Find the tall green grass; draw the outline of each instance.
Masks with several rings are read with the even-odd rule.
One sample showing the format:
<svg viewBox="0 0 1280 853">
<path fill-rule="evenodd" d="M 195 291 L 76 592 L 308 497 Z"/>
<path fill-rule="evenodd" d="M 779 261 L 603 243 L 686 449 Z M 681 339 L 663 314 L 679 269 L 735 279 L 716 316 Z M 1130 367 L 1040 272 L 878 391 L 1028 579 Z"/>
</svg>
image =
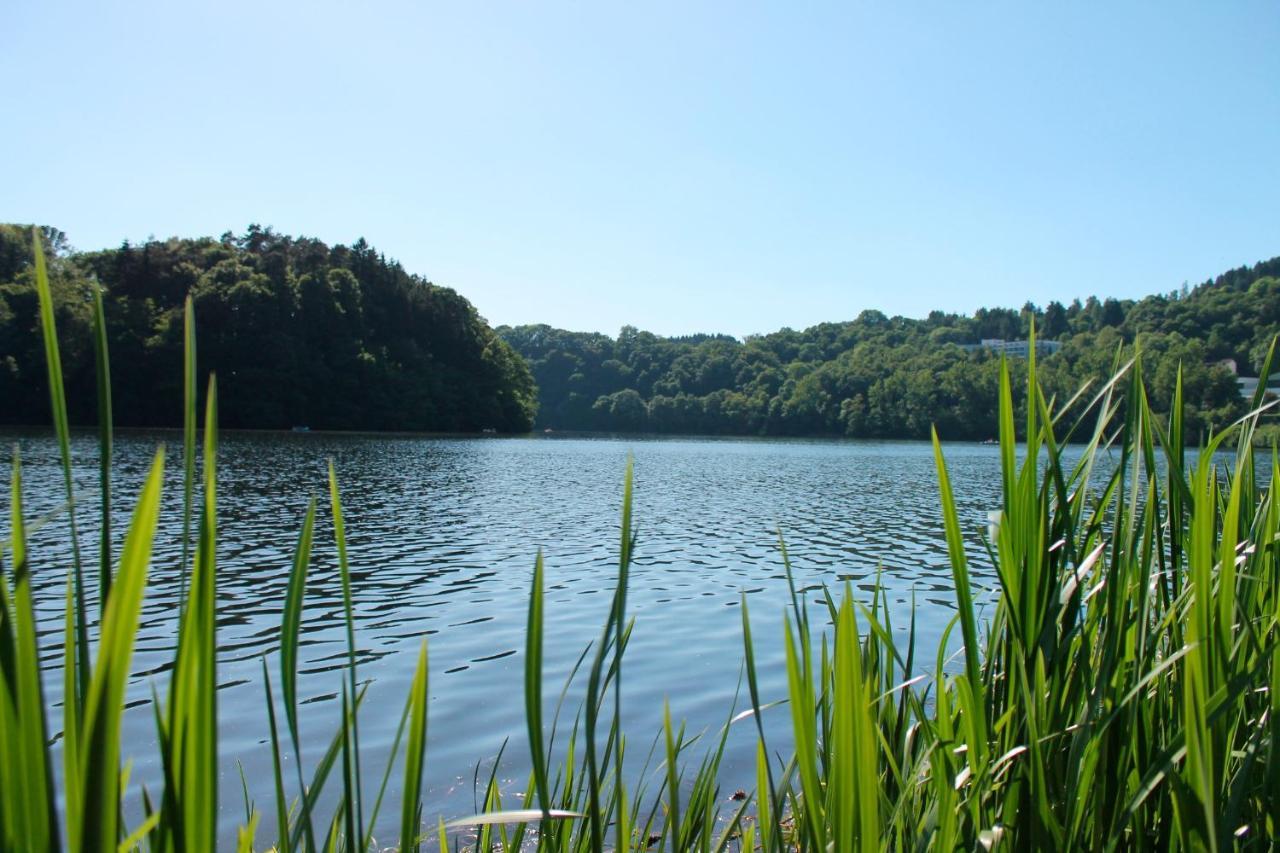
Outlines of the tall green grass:
<svg viewBox="0 0 1280 853">
<path fill-rule="evenodd" d="M 348 657 L 336 727 L 325 749 L 304 746 L 298 728 L 297 647 L 316 530 L 316 501 L 306 509 L 292 566 L 280 631 L 279 694 L 263 660 L 275 840 L 257 840 L 261 819 L 245 781 L 245 816 L 234 840 L 219 837 L 217 694 L 217 387 L 209 380 L 203 430 L 197 430 L 195 323 L 189 302 L 185 313 L 182 588 L 178 645 L 168 682 L 152 692 L 162 790 L 137 793 L 142 820 L 126 826 L 130 745 L 120 743 L 121 718 L 159 511 L 166 452 L 157 451 L 117 553 L 110 528 L 110 373 L 104 340 L 97 334 L 100 467 L 99 622 L 91 632 L 78 538 L 69 433 L 48 278 L 37 239 L 36 273 L 54 422 L 63 468 L 71 558 L 66 585 L 62 773 L 55 770 L 42 685 L 19 455 L 12 462 L 8 534 L 0 549 L 0 845 L 11 850 L 210 850 L 221 844 L 243 850 L 368 850 L 388 845 L 394 826 L 398 849 L 722 850 L 1272 849 L 1280 826 L 1280 461 L 1254 455 L 1257 412 L 1195 448 L 1184 448 L 1180 381 L 1167 422 L 1152 415 L 1138 363 L 1117 366 L 1115 378 L 1094 393 L 1088 420 L 1064 421 L 1071 405 L 1044 398 L 1029 362 L 1020 454 L 1010 370 L 1001 371 L 999 413 L 1003 505 L 991 540 L 976 541 L 958 515 L 942 446 L 934 435 L 940 515 L 956 593 L 956 612 L 936 650 L 918 649 L 914 621 L 899 635 L 882 590 L 858 600 L 847 585 L 814 604 L 797 591 L 784 545 L 779 550 L 792 593 L 781 631 L 787 695 L 762 697 L 751 615 L 742 597 L 746 709 L 706 736 L 691 736 L 667 714 L 641 773 L 626 776 L 628 740 L 621 727 L 623 658 L 634 624 L 626 605 L 635 536 L 631 518 L 631 467 L 625 471 L 617 584 L 598 639 L 578 660 L 569 681 L 586 679 L 582 707 L 566 711 L 567 682 L 549 709 L 543 667 L 545 566 L 536 556 L 529 595 L 524 682 L 530 776 L 521 794 L 504 793 L 490 774 L 479 814 L 450 821 L 424 813 L 429 657 L 424 638 L 392 748 L 368 802 L 359 726 L 365 690 L 357 678 L 356 625 L 338 475 L 330 465 L 328 493 L 341 582 Z M 755 726 L 756 788 L 730 798 L 719 787 L 720 767 L 732 725 Z M 975 557 L 995 570 L 995 613 L 980 622 L 969 565 Z M 790 714 L 795 752 L 781 757 L 766 740 L 765 714 Z M 283 772 L 285 754 L 294 756 L 295 779 Z M 97 298 L 95 330 L 106 322 Z"/>
</svg>

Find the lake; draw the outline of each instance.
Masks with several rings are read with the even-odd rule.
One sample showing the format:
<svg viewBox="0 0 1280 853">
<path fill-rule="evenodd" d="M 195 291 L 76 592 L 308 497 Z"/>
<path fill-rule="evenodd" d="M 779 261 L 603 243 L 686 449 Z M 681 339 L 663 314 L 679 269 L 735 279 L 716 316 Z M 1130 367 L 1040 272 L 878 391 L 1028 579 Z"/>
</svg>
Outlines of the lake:
<svg viewBox="0 0 1280 853">
<path fill-rule="evenodd" d="M 503 741 L 510 739 L 499 775 L 508 791 L 522 791 L 528 770 L 522 680 L 527 594 L 538 548 L 546 560 L 546 716 L 583 647 L 599 635 L 616 577 L 622 478 L 628 454 L 634 454 L 637 543 L 627 608 L 637 622 L 624 664 L 624 724 L 636 770 L 660 726 L 664 698 L 693 731 L 717 729 L 729 716 L 742 669 L 741 597 L 750 605 L 763 702 L 785 695 L 781 623 L 789 598 L 777 539 L 782 531 L 797 583 L 815 603 L 822 587 L 850 582 L 866 602 L 878 572 L 901 631 L 914 604 L 926 660 L 954 612 L 931 446 L 920 442 L 569 437 L 475 438 L 361 435 L 225 433 L 220 447 L 219 629 L 220 749 L 224 757 L 220 822 L 228 840 L 243 817 L 238 760 L 264 818 L 258 840 L 272 837 L 272 789 L 261 665 L 265 654 L 278 692 L 278 632 L 291 556 L 309 495 L 320 500 L 315 553 L 303 613 L 300 687 L 304 764 L 312 767 L 338 726 L 346 652 L 340 589 L 326 493 L 326 462 L 334 458 L 344 499 L 357 621 L 360 679 L 371 684 L 361 720 L 366 784 L 375 785 L 398 721 L 422 636 L 430 643 L 430 700 L 424 815 L 428 826 L 476 811 L 473 775 L 481 766 L 481 786 Z M 176 644 L 181 528 L 181 433 L 130 432 L 117 435 L 114 495 L 119 535 L 156 444 L 170 443 L 164 509 L 134 662 L 122 754 L 135 760 L 134 779 L 158 788 L 149 694 L 153 683 L 161 686 Z M 29 535 L 49 705 L 59 704 L 63 597 L 70 561 L 64 512 Z M 975 583 L 988 588 L 994 582 L 978 537 L 1000 499 L 998 447 L 954 443 L 945 447 L 964 531 L 970 538 Z M 56 445 L 48 434 L 10 431 L 0 437 L 22 449 L 28 521 L 58 510 L 64 501 Z M 82 545 L 89 576 L 96 572 L 97 440 L 85 432 L 74 439 Z M 754 728 L 735 725 L 722 774 L 727 790 L 754 784 Z M 764 714 L 774 750 L 788 750 L 789 714 L 785 707 Z M 395 800 L 380 821 L 392 835 L 399 807 Z M 570 717 L 583 693 L 579 684 L 565 704 Z"/>
</svg>

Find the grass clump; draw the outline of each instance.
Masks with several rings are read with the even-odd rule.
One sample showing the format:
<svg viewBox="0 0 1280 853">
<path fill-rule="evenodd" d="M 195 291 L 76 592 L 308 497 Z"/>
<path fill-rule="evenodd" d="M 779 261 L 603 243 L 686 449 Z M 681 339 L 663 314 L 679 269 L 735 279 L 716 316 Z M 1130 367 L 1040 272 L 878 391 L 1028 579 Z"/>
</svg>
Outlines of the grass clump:
<svg viewBox="0 0 1280 853">
<path fill-rule="evenodd" d="M 348 666 L 341 683 L 341 716 L 327 748 L 304 768 L 297 722 L 297 647 L 316 522 L 313 500 L 298 538 L 280 630 L 279 695 L 262 661 L 272 763 L 273 843 L 258 842 L 260 815 L 251 809 L 234 839 L 239 850 L 365 850 L 377 847 L 374 830 L 398 824 L 398 847 L 570 851 L 613 849 L 812 851 L 1003 849 L 1269 850 L 1280 827 L 1280 461 L 1255 454 L 1256 412 L 1188 454 L 1183 442 L 1179 385 L 1167 426 L 1151 414 L 1138 362 L 1117 366 L 1113 380 L 1093 394 L 1089 420 L 1063 421 L 1076 402 L 1045 399 L 1031 358 L 1019 458 L 1011 376 L 1001 369 L 999 410 L 1003 506 L 985 553 L 998 579 L 994 614 L 979 623 L 969 570 L 970 558 L 938 436 L 934 436 L 942 521 L 955 586 L 956 614 L 936 650 L 917 649 L 914 625 L 899 640 L 882 591 L 859 602 L 849 587 L 826 593 L 816 616 L 794 587 L 782 634 L 787 696 L 760 696 L 751 618 L 742 599 L 745 680 L 750 707 L 704 742 L 664 715 L 655 772 L 625 776 L 621 702 L 624 653 L 634 624 L 626 609 L 632 547 L 630 465 L 625 475 L 617 585 L 598 640 L 579 659 L 587 696 L 562 737 L 559 705 L 547 726 L 542 668 L 544 565 L 537 555 L 530 591 L 523 680 L 531 774 L 523 793 L 507 802 L 491 774 L 480 814 L 449 823 L 423 812 L 429 650 L 423 641 L 390 756 L 368 801 L 359 737 L 364 690 L 357 677 L 355 621 L 338 478 L 331 464 L 328 483 L 346 622 Z M 97 352 L 103 496 L 99 561 L 102 619 L 90 637 L 70 470 L 70 453 L 55 330 L 37 241 L 37 277 L 54 415 L 72 524 L 65 621 L 62 773 L 55 772 L 41 686 L 18 454 L 12 464 L 9 532 L 0 549 L 0 846 L 15 850 L 208 850 L 219 846 L 217 736 L 217 388 L 210 379 L 202 438 L 196 426 L 194 328 L 188 304 L 184 412 L 184 585 L 177 652 L 166 690 L 153 701 L 163 789 L 141 792 L 142 820 L 124 824 L 128 755 L 121 753 L 120 723 L 159 506 L 166 454 L 157 452 L 117 555 L 109 529 L 110 379 L 105 345 Z M 730 724 L 756 726 L 756 789 L 726 798 L 717 782 Z M 761 717 L 789 712 L 797 746 L 789 757 L 771 750 Z M 1067 440 L 1085 443 L 1074 464 L 1062 452 Z M 291 747 L 297 778 L 285 779 L 283 755 Z M 955 661 L 946 659 L 952 636 L 961 646 Z M 1216 456 L 1231 441 L 1235 455 Z"/>
</svg>

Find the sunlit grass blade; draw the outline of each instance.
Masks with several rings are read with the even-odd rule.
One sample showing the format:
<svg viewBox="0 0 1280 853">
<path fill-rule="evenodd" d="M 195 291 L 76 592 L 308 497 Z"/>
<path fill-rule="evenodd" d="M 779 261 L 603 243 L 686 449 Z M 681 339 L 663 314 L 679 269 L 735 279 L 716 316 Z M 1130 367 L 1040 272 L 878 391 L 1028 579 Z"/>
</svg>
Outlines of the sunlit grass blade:
<svg viewBox="0 0 1280 853">
<path fill-rule="evenodd" d="M 614 696 L 613 723 L 610 728 L 610 742 L 618 735 L 621 710 L 621 660 L 625 642 L 625 603 L 634 533 L 631 527 L 633 460 L 628 457 L 623 486 L 621 547 L 619 557 L 619 571 L 610 610 L 603 629 L 588 677 L 585 711 L 585 733 L 586 782 L 589 800 L 588 821 L 592 849 L 601 849 L 604 844 L 604 814 L 603 785 L 605 778 L 597 752 L 597 729 L 600 710 L 603 706 L 609 676 L 614 678 Z M 615 790 L 621 790 L 621 750 L 615 753 Z M 608 749 L 603 763 L 607 766 Z M 620 826 L 619 835 L 626 829 Z"/>
<path fill-rule="evenodd" d="M 667 794 L 667 822 L 664 828 L 664 836 L 670 840 L 670 849 L 674 851 L 679 849 L 682 828 L 680 810 L 680 776 L 679 771 L 677 741 L 683 739 L 683 726 L 679 738 L 674 735 L 671 720 L 669 703 L 664 700 L 663 725 L 665 751 L 666 759 L 664 763 Z"/>
<path fill-rule="evenodd" d="M 980 652 L 968 565 L 948 473 L 937 432 L 933 430 L 933 447 L 948 550 L 957 604 L 957 609 L 964 646 L 966 676 L 974 689 L 980 689 L 982 682 Z M 1003 464 L 1014 465 L 1011 455 L 1003 455 Z M 1006 427 L 1012 431 L 1011 419 Z M 1010 478 L 1006 472 L 1006 483 Z M 1001 524 L 1010 523 L 1004 519 Z"/>
<path fill-rule="evenodd" d="M 812 673 L 797 652 L 790 619 L 784 619 L 784 643 L 789 696 L 792 715 L 796 754 L 800 774 L 803 809 L 803 819 L 797 818 L 798 827 L 817 851 L 826 849 L 828 842 L 828 831 L 826 811 L 824 807 L 824 787 L 820 782 L 818 754 L 817 711 Z"/>
<path fill-rule="evenodd" d="M 100 543 L 99 578 L 100 605 L 104 615 L 112 581 L 111 511 L 111 472 L 113 452 L 113 434 L 112 401 L 106 323 L 101 288 L 94 287 L 94 296 L 92 321 L 97 395 L 97 411 L 99 430 L 99 478 L 100 500 L 99 539 Z"/>
<path fill-rule="evenodd" d="M 165 825 L 177 846 L 192 845 L 199 847 L 216 844 L 217 784 L 219 773 L 217 753 L 217 661 L 216 618 L 217 596 L 216 561 L 217 527 L 217 402 L 216 381 L 211 375 L 207 394 L 203 451 L 203 498 L 196 551 L 186 603 L 180 614 L 178 648 L 171 684 L 168 729 L 172 747 L 171 787 L 165 787 L 169 818 Z"/>
<path fill-rule="evenodd" d="M 771 843 L 781 849 L 782 843 L 780 823 L 769 823 L 768 813 L 779 815 L 780 811 L 771 767 L 767 759 L 767 746 L 761 714 L 763 707 L 760 702 L 757 671 L 755 662 L 754 645 L 751 633 L 749 610 L 746 593 L 742 592 L 740 598 L 744 651 L 744 664 L 751 704 L 750 711 L 756 725 L 760 755 L 765 760 L 758 762 L 758 767 L 764 771 L 759 780 L 757 795 L 759 800 L 758 810 L 764 827 L 761 831 L 761 842 L 767 845 Z"/>
<path fill-rule="evenodd" d="M 834 801 L 843 814 L 837 819 L 849 826 L 839 844 L 843 849 L 878 850 L 881 846 L 880 793 L 881 789 L 880 764 L 871 697 L 867 695 L 861 639 L 851 589 L 846 586 L 836 630 L 835 690 L 836 714 L 840 721 L 837 729 Z"/>
<path fill-rule="evenodd" d="M 70 838 L 79 838 L 83 811 L 81 786 L 75 782 L 81 778 L 80 749 L 81 724 L 78 703 L 71 701 L 63 701 L 63 780 L 72 780 L 71 784 L 63 783 L 66 836 Z M 65 595 L 64 618 L 63 687 L 64 696 L 73 696 L 75 689 L 75 662 L 77 657 L 74 598 L 75 592 L 72 574 L 68 571 Z"/>
<path fill-rule="evenodd" d="M 623 775 L 622 712 L 622 664 L 626 641 L 625 636 L 631 629 L 626 617 L 626 606 L 631 560 L 636 536 L 632 521 L 632 512 L 634 477 L 634 458 L 629 452 L 624 473 L 620 528 L 619 573 L 615 597 L 614 630 L 614 658 L 612 669 L 614 691 L 613 714 L 613 731 L 618 741 L 614 754 L 614 796 L 617 801 L 616 824 L 616 845 L 628 844 L 631 834 L 629 807 Z"/>
<path fill-rule="evenodd" d="M 363 834 L 362 829 L 357 826 L 356 808 L 357 794 L 353 789 L 356 783 L 355 778 L 354 759 L 351 731 L 354 718 L 348 686 L 344 684 L 342 689 L 341 720 L 340 728 L 342 749 L 342 771 L 343 793 L 340 807 L 343 825 L 343 835 L 349 846 L 354 846 Z"/>
<path fill-rule="evenodd" d="M 328 464 L 330 501 L 339 565 L 340 580 L 342 588 L 344 620 L 348 651 L 348 688 L 352 697 L 356 696 L 358 679 L 354 613 L 344 516 L 333 459 Z M 354 792 L 354 806 L 358 837 L 362 837 L 365 833 L 364 826 L 363 791 L 358 713 L 353 713 L 350 719 Z"/>
<path fill-rule="evenodd" d="M 303 811 L 301 821 L 306 833 L 308 848 L 315 849 L 314 829 L 306 803 L 302 766 L 303 762 L 297 714 L 297 672 L 299 640 L 304 596 L 313 540 L 316 502 L 314 496 L 309 502 L 296 546 L 287 588 L 280 632 L 280 663 L 282 691 L 286 721 L 293 749 L 299 787 L 299 795 L 303 797 Z"/>
<path fill-rule="evenodd" d="M 535 782 L 538 802 L 543 814 L 550 815 L 550 795 L 542 723 L 542 679 L 543 605 L 544 566 L 542 553 L 539 549 L 535 562 L 530 594 L 525 645 L 525 712 L 533 774 Z"/>
<path fill-rule="evenodd" d="M 1026 422 L 1024 437 L 1029 449 L 1028 455 L 1033 458 L 1035 454 L 1031 451 L 1040 434 L 1037 425 L 1038 408 L 1036 404 L 1036 397 L 1039 392 L 1036 376 L 1036 329 L 1034 315 L 1030 321 L 1028 336 L 1027 371 L 1027 395 L 1025 400 Z M 1045 423 L 1051 428 L 1051 424 Z"/>
<path fill-rule="evenodd" d="M 17 849 L 52 850 L 60 846 L 52 765 L 49 753 L 34 599 L 24 523 L 22 469 L 16 446 L 13 455 L 10 497 L 12 579 L 0 572 L 0 675 L 0 757 L 6 766 L 0 772 L 5 788 L 0 793 L 0 839 Z"/>
<path fill-rule="evenodd" d="M 36 284 L 52 414 L 59 450 L 68 509 L 70 532 L 69 536 L 76 589 L 77 646 L 78 650 L 76 692 L 72 699 L 82 706 L 89 681 L 89 649 L 84 582 L 76 520 L 75 495 L 72 473 L 69 426 L 61 360 L 54 316 L 55 312 L 42 243 L 38 230 L 33 229 L 32 236 Z"/>
<path fill-rule="evenodd" d="M 1016 459 L 1016 437 L 1011 383 L 1007 359 L 1002 354 L 1000 363 L 998 415 L 999 423 L 999 441 L 1004 500 L 1002 505 L 1007 509 L 1013 502 L 1017 474 Z M 935 445 L 937 445 L 936 428 L 933 432 Z"/>
<path fill-rule="evenodd" d="M 194 510 L 195 468 L 197 448 L 197 398 L 196 335 L 192 297 L 189 293 L 184 301 L 183 422 L 183 460 L 184 470 L 183 493 L 183 523 L 180 577 L 179 610 L 185 608 L 186 592 L 186 583 L 191 535 L 191 526 Z"/>
<path fill-rule="evenodd" d="M 255 849 L 255 836 L 260 817 L 261 816 L 255 811 L 251 816 L 247 824 L 240 827 L 237 831 L 237 842 L 236 847 L 237 853 L 252 853 Z"/>
<path fill-rule="evenodd" d="M 159 509 L 164 466 L 164 451 L 158 451 L 138 500 L 122 552 L 114 591 L 108 602 L 89 692 L 86 698 L 80 746 L 82 820 L 79 837 L 72 839 L 73 848 L 85 850 L 111 850 L 118 844 L 120 832 L 117 822 L 119 796 L 120 728 L 130 664 L 136 637 Z"/>
<path fill-rule="evenodd" d="M 405 761 L 401 816 L 400 851 L 418 851 L 421 832 L 421 804 L 422 774 L 425 761 L 427 718 L 428 661 L 426 639 L 421 644 L 414 676 L 411 684 L 409 700 L 409 736 Z"/>
</svg>

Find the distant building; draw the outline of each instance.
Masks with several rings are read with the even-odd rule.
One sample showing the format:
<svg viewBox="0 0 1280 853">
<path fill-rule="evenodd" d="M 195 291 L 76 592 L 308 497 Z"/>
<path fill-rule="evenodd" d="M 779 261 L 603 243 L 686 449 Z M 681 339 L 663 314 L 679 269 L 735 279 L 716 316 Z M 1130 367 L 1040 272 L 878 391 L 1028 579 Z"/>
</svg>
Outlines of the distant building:
<svg viewBox="0 0 1280 853">
<path fill-rule="evenodd" d="M 1237 363 L 1234 359 L 1226 358 L 1213 363 L 1214 366 L 1221 367 L 1227 370 L 1234 375 L 1241 397 L 1246 400 L 1251 400 L 1256 392 L 1261 379 L 1260 377 L 1239 376 Z M 1280 397 L 1280 371 L 1271 375 L 1266 384 L 1266 393 L 1274 397 Z"/>
<path fill-rule="evenodd" d="M 1252 399 L 1261 381 L 1261 377 L 1251 377 L 1237 376 L 1236 380 L 1239 388 L 1241 397 L 1247 400 Z M 1280 397 L 1280 372 L 1275 372 L 1269 377 L 1266 383 L 1266 393 Z"/>
<path fill-rule="evenodd" d="M 973 344 L 961 345 L 964 350 L 972 352 L 981 349 L 985 349 L 1004 354 L 1008 356 L 1027 358 L 1030 352 L 1030 342 L 1026 340 L 1009 340 L 995 338 L 991 339 L 982 339 L 979 344 Z M 1063 345 L 1061 341 L 1042 340 L 1037 338 L 1035 345 L 1037 355 L 1050 355 L 1060 350 Z"/>
</svg>

